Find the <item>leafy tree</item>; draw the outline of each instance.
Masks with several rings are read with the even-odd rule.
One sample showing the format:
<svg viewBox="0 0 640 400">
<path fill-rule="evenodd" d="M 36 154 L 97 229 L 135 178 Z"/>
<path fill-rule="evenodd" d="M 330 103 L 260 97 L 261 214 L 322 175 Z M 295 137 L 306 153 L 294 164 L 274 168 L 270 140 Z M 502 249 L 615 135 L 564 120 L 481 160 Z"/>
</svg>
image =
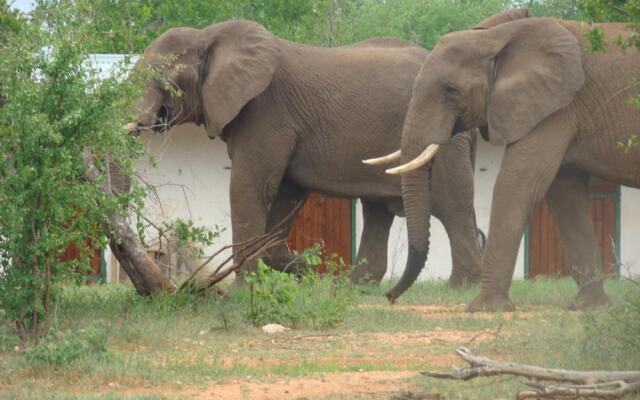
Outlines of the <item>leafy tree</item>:
<svg viewBox="0 0 640 400">
<path fill-rule="evenodd" d="M 503 0 L 397 0 L 393 1 L 371 0 L 349 1 L 340 19 L 340 29 L 337 33 L 337 41 L 342 44 L 351 43 L 374 36 L 386 36 L 404 38 L 431 49 L 441 35 L 453 31 L 468 29 L 484 18 L 507 8 L 510 2 Z"/>
<path fill-rule="evenodd" d="M 329 7 L 330 0 L 215 0 L 99 0 L 95 1 L 83 0 L 66 0 L 76 6 L 78 16 L 90 29 L 99 35 L 92 50 L 97 53 L 141 53 L 150 42 L 172 27 L 183 26 L 202 28 L 221 21 L 233 19 L 250 19 L 261 23 L 277 35 L 287 39 L 315 43 L 322 38 L 325 27 L 325 15 Z"/>
<path fill-rule="evenodd" d="M 0 110 L 0 307 L 8 319 L 15 322 L 17 331 L 24 341 L 29 338 L 36 340 L 47 331 L 46 320 L 59 283 L 79 279 L 88 268 L 88 260 L 93 246 L 105 246 L 101 232 L 109 213 L 122 211 L 132 203 L 141 207 L 143 192 L 135 189 L 116 197 L 108 196 L 94 184 L 85 180 L 85 157 L 91 156 L 100 172 L 98 182 L 109 182 L 110 174 L 108 164 L 116 161 L 121 173 L 131 175 L 133 161 L 142 154 L 142 144 L 125 133 L 123 128 L 137 85 L 122 84 L 123 71 L 106 80 L 98 80 L 87 62 L 91 48 L 91 34 L 70 8 L 52 1 L 40 2 L 40 13 L 22 24 L 17 31 L 6 36 L 6 43 L 0 50 L 0 76 L 5 103 Z M 61 257 L 70 242 L 82 249 L 79 260 L 62 261 Z"/>
<path fill-rule="evenodd" d="M 17 11 L 10 9 L 7 0 L 0 0 L 0 45 L 6 42 L 7 36 L 18 31 L 20 27 L 23 22 L 22 18 Z"/>
<path fill-rule="evenodd" d="M 613 43 L 623 48 L 634 47 L 640 51 L 640 0 L 582 0 L 579 5 L 586 19 L 590 22 L 629 22 L 632 33 L 627 37 L 616 37 Z M 594 29 L 589 33 L 592 45 L 595 50 L 603 50 L 608 44 L 603 41 L 603 35 L 600 30 Z"/>
<path fill-rule="evenodd" d="M 579 5 L 579 0 L 518 0 L 513 2 L 513 6 L 526 8 L 530 10 L 533 15 L 540 17 L 552 17 L 566 19 L 579 20 L 583 18 Z"/>
</svg>

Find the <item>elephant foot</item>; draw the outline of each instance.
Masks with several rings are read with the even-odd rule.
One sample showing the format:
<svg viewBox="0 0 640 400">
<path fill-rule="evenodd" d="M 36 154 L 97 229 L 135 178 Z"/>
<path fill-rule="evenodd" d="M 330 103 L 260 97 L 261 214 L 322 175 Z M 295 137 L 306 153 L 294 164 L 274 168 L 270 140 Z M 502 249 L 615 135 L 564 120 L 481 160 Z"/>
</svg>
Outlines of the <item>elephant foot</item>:
<svg viewBox="0 0 640 400">
<path fill-rule="evenodd" d="M 586 285 L 580 288 L 578 294 L 567 303 L 566 308 L 570 310 L 581 310 L 599 307 L 609 304 L 609 299 L 605 292 L 601 281 Z"/>
<path fill-rule="evenodd" d="M 486 294 L 481 292 L 467 307 L 466 312 L 479 312 L 488 311 L 492 312 L 503 311 L 514 311 L 516 306 L 512 303 L 507 294 Z"/>
</svg>

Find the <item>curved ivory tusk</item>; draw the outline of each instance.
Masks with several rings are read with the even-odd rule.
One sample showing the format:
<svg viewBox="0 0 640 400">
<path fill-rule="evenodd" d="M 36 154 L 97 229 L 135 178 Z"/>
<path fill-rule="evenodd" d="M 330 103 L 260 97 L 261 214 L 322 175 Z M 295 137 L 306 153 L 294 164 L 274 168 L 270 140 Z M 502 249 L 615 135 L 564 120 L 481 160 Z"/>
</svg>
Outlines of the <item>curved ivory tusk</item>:
<svg viewBox="0 0 640 400">
<path fill-rule="evenodd" d="M 434 157 L 438 150 L 440 146 L 439 144 L 431 144 L 417 157 L 411 161 L 407 163 L 397 167 L 385 170 L 387 174 L 400 174 L 408 172 L 416 169 L 424 165 L 430 161 Z"/>
<path fill-rule="evenodd" d="M 368 159 L 361 161 L 365 164 L 370 165 L 380 165 L 387 164 L 396 160 L 400 159 L 401 155 L 401 150 L 398 150 L 385 156 L 380 157 L 376 158 Z"/>
</svg>

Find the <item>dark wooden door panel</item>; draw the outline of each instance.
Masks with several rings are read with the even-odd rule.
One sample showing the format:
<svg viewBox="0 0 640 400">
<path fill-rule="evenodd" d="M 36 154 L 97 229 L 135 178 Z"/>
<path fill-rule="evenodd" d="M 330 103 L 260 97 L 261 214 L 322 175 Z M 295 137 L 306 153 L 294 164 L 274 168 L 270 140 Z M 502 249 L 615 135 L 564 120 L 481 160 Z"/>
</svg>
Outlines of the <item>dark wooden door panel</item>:
<svg viewBox="0 0 640 400">
<path fill-rule="evenodd" d="M 329 256 L 334 253 L 341 257 L 348 265 L 351 261 L 351 230 L 352 226 L 351 215 L 351 200 L 342 198 L 329 197 L 316 193 L 311 193 L 304 206 L 298 214 L 288 238 L 290 250 L 302 251 L 306 248 L 319 244 L 323 246 L 325 256 Z"/>
<path fill-rule="evenodd" d="M 87 281 L 98 281 L 101 276 L 101 261 L 102 253 L 100 249 L 95 249 L 90 259 L 90 270 L 86 272 L 86 277 Z M 67 247 L 61 258 L 60 257 L 61 261 L 69 261 L 76 260 L 80 258 L 80 248 L 74 243 L 70 243 Z M 85 246 L 90 247 L 91 245 L 91 240 L 85 241 Z"/>
<path fill-rule="evenodd" d="M 528 277 L 533 277 L 541 275 L 552 276 L 570 276 L 570 268 L 564 254 L 563 244 L 558 237 L 555 226 L 555 222 L 544 198 L 534 210 L 530 218 L 528 239 L 529 252 L 529 264 Z M 594 178 L 589 185 L 591 215 L 602 254 L 602 263 L 607 273 L 613 272 L 616 262 L 615 238 L 616 234 L 616 223 L 617 187 L 612 183 Z"/>
</svg>

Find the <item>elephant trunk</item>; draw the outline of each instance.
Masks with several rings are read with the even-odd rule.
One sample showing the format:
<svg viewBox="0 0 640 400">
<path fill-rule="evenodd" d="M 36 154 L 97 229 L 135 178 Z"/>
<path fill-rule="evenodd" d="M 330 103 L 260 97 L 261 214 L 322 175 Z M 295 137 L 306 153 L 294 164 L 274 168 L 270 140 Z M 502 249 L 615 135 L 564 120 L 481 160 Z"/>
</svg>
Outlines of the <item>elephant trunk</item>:
<svg viewBox="0 0 640 400">
<path fill-rule="evenodd" d="M 431 210 L 430 171 L 430 166 L 423 166 L 418 169 L 407 173 L 402 176 L 402 191 L 409 242 L 408 257 L 404 272 L 398 283 L 390 290 L 386 294 L 387 299 L 393 304 L 397 298 L 403 294 L 416 280 L 425 264 L 429 246 L 429 233 Z"/>
<path fill-rule="evenodd" d="M 447 143 L 450 139 L 456 118 L 450 111 L 440 110 L 437 104 L 428 104 L 432 96 L 413 96 L 408 110 L 403 130 L 401 151 L 403 166 L 387 172 L 392 173 L 401 170 L 402 192 L 408 235 L 408 242 L 409 246 L 407 263 L 400 281 L 386 295 L 391 304 L 416 281 L 425 263 L 429 248 L 429 234 L 431 211 L 431 165 L 427 162 L 434 156 L 440 146 Z M 424 112 L 425 109 L 432 110 L 433 114 Z M 414 93 L 418 90 L 414 86 Z"/>
</svg>

